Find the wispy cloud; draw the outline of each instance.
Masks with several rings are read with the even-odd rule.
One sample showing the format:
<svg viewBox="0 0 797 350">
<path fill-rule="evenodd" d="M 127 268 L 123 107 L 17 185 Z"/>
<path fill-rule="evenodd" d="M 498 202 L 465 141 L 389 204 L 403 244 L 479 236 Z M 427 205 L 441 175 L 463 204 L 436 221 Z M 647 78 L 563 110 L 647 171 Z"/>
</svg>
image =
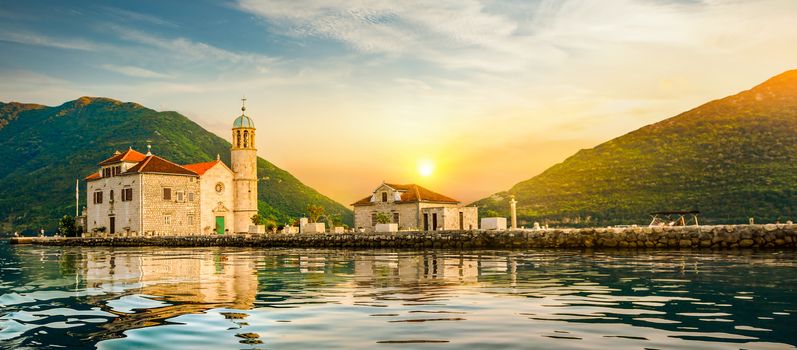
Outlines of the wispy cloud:
<svg viewBox="0 0 797 350">
<path fill-rule="evenodd" d="M 487 12 L 479 2 L 470 0 L 442 1 L 424 3 L 416 2 L 406 2 L 376 1 L 367 3 L 343 1 L 313 1 L 305 2 L 281 1 L 266 3 L 250 0 L 241 0 L 238 5 L 241 10 L 254 14 L 279 27 L 287 35 L 302 37 L 312 36 L 337 40 L 359 51 L 400 56 L 412 56 L 437 62 L 446 67 L 477 66 L 484 69 L 505 70 L 506 62 L 500 65 L 489 65 L 467 58 L 477 53 L 503 53 L 510 58 L 515 55 L 506 55 L 516 47 L 504 45 L 508 39 L 516 40 L 514 33 L 518 24 L 508 18 Z"/>
<path fill-rule="evenodd" d="M 108 27 L 115 32 L 123 39 L 155 48 L 168 52 L 177 58 L 182 60 L 199 61 L 212 61 L 236 64 L 252 64 L 260 71 L 264 71 L 268 70 L 268 66 L 276 62 L 275 58 L 253 53 L 237 52 L 220 48 L 203 42 L 194 41 L 183 37 L 171 38 L 162 37 L 128 28 L 112 25 Z"/>
<path fill-rule="evenodd" d="M 168 78 L 172 76 L 166 74 L 160 73 L 140 67 L 125 65 L 104 64 L 100 66 L 107 70 L 125 75 L 132 77 L 143 78 Z"/>
<path fill-rule="evenodd" d="M 175 28 L 180 26 L 176 24 L 159 17 L 148 14 L 138 12 L 119 8 L 115 7 L 102 7 L 102 10 L 111 15 L 124 20 L 130 20 L 144 23 L 149 24 L 154 24 L 160 26 L 171 27 Z"/>
<path fill-rule="evenodd" d="M 0 34 L 0 41 L 12 42 L 20 44 L 42 46 L 63 49 L 89 51 L 95 51 L 99 49 L 100 45 L 89 41 L 77 39 L 72 39 L 56 38 L 34 33 L 26 32 L 20 32 L 2 31 Z"/>
<path fill-rule="evenodd" d="M 583 57 L 593 53 L 604 55 L 613 51 L 626 54 L 655 45 L 674 49 L 703 46 L 712 49 L 723 34 L 731 31 L 735 39 L 742 42 L 757 35 L 755 28 L 735 29 L 727 23 L 711 23 L 725 20 L 745 25 L 744 13 L 750 2 L 705 0 L 622 0 L 606 1 L 578 0 L 552 0 L 501 2 L 473 0 L 401 1 L 380 0 L 367 2 L 342 0 L 276 1 L 238 0 L 237 7 L 242 11 L 253 14 L 267 21 L 270 29 L 276 28 L 288 36 L 325 38 L 335 40 L 361 52 L 425 60 L 447 69 L 508 73 L 538 71 L 570 64 L 569 59 Z M 788 6 L 781 0 L 779 6 Z"/>
</svg>

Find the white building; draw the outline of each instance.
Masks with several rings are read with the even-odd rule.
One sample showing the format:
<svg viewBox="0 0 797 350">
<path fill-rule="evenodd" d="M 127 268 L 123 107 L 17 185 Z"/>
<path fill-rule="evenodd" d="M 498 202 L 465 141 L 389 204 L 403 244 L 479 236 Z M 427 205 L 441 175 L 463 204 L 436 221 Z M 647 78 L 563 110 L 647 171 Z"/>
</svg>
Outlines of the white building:
<svg viewBox="0 0 797 350">
<path fill-rule="evenodd" d="M 478 208 L 462 206 L 460 201 L 414 184 L 405 185 L 382 183 L 368 196 L 352 204 L 354 208 L 354 220 L 355 228 L 362 229 L 367 232 L 374 232 L 378 217 L 387 215 L 390 223 L 398 224 L 398 230 L 421 230 L 425 231 L 446 230 L 469 230 L 478 228 Z"/>
<path fill-rule="evenodd" d="M 257 159 L 255 146 L 255 127 L 251 118 L 242 113 L 234 122 L 232 130 L 231 169 L 218 158 L 214 161 L 183 165 L 176 164 L 151 153 L 143 154 L 130 148 L 124 152 L 117 151 L 109 158 L 99 163 L 98 171 L 86 177 L 87 186 L 86 232 L 105 232 L 109 234 L 156 235 L 182 235 L 239 233 L 248 231 L 252 216 L 257 213 Z"/>
</svg>

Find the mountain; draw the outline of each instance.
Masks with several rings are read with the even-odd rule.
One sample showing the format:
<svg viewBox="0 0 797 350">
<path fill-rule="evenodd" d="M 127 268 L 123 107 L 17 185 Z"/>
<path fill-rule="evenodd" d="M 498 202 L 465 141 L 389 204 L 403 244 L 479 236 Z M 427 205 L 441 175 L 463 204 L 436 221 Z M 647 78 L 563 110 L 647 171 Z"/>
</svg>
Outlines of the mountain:
<svg viewBox="0 0 797 350">
<path fill-rule="evenodd" d="M 0 149 L 2 153 L 0 164 L 0 231 L 46 228 L 53 229 L 61 216 L 75 213 L 74 195 L 75 179 L 84 177 L 97 169 L 97 164 L 117 150 L 125 151 L 129 146 L 144 151 L 148 142 L 153 144 L 153 153 L 180 164 L 214 160 L 218 153 L 226 164 L 230 164 L 230 142 L 207 131 L 181 114 L 169 111 L 158 112 L 135 103 L 126 103 L 106 98 L 82 97 L 55 107 L 16 103 L 0 103 Z M 303 184 L 293 176 L 262 158 L 258 158 L 258 175 L 266 180 L 259 183 L 259 209 L 261 214 L 283 223 L 289 218 L 303 216 L 309 203 L 323 206 L 326 212 L 339 214 L 345 223 L 352 224 L 352 213 L 349 209 Z M 85 197 L 85 183 L 81 183 L 81 197 Z M 81 209 L 85 204 L 85 198 L 81 198 Z M 230 114 L 230 124 L 235 117 Z"/>
<path fill-rule="evenodd" d="M 700 210 L 703 223 L 746 223 L 749 217 L 755 217 L 757 222 L 797 220 L 797 69 L 774 77 L 751 89 L 732 96 L 710 102 L 676 116 L 642 128 L 589 149 L 583 150 L 532 178 L 517 184 L 507 191 L 498 193 L 473 204 L 508 216 L 508 195 L 515 195 L 518 202 L 518 217 L 528 225 L 535 221 L 557 225 L 574 225 L 647 224 L 650 212 L 681 210 Z"/>
</svg>

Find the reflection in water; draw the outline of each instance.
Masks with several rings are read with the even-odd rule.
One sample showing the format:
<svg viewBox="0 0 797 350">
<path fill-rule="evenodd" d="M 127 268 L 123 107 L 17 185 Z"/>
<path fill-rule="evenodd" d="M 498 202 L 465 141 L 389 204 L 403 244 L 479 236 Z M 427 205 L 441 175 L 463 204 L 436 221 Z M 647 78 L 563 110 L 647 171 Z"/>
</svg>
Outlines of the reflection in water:
<svg viewBox="0 0 797 350">
<path fill-rule="evenodd" d="M 428 348 L 451 347 L 471 349 L 498 348 L 689 348 L 693 349 L 790 348 L 797 342 L 793 329 L 797 329 L 797 255 L 792 252 L 733 253 L 665 252 L 600 252 L 546 251 L 420 252 L 247 249 L 66 248 L 0 245 L 0 347 L 9 348 L 193 349 L 238 348 L 301 349 L 313 346 L 336 349 L 367 348 Z"/>
</svg>

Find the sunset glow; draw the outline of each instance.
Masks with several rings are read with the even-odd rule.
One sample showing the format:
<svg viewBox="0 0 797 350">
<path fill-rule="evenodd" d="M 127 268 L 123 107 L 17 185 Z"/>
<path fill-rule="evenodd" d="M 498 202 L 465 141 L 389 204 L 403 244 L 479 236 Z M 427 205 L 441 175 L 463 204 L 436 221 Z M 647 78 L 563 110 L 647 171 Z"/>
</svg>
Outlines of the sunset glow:
<svg viewBox="0 0 797 350">
<path fill-rule="evenodd" d="M 226 139 L 230 120 L 240 113 L 240 96 L 248 96 L 247 111 L 258 123 L 257 153 L 339 203 L 351 203 L 383 180 L 407 183 L 421 179 L 465 202 L 477 200 L 529 178 L 578 151 L 695 107 L 702 102 L 730 95 L 793 67 L 797 59 L 797 31 L 793 30 L 797 2 L 790 0 L 733 1 L 639 0 L 597 1 L 574 0 L 501 2 L 446 0 L 425 3 L 328 1 L 312 2 L 238 0 L 187 7 L 176 2 L 114 2 L 98 7 L 55 1 L 14 3 L 14 9 L 0 8 L 0 95 L 3 100 L 57 105 L 82 96 L 103 96 L 185 115 L 205 128 Z M 436 164 L 419 169 L 417 156 L 432 153 Z"/>
</svg>

